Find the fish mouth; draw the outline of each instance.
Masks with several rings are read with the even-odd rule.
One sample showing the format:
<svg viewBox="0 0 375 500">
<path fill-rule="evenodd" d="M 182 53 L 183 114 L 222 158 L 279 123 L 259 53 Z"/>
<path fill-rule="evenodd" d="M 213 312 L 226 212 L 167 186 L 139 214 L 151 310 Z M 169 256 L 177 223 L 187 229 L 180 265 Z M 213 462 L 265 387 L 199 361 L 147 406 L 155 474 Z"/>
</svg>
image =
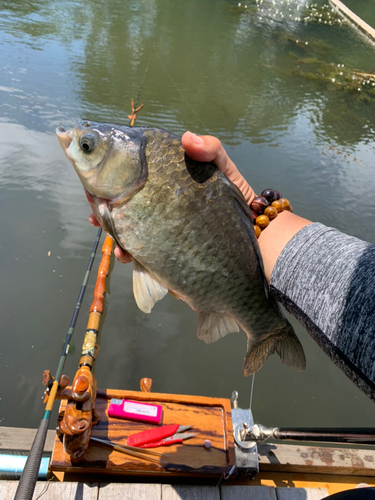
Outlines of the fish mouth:
<svg viewBox="0 0 375 500">
<path fill-rule="evenodd" d="M 56 128 L 56 134 L 60 144 L 62 148 L 65 153 L 66 154 L 69 147 L 73 139 L 73 129 L 65 130 L 64 127 L 60 126 L 61 127 Z"/>
</svg>

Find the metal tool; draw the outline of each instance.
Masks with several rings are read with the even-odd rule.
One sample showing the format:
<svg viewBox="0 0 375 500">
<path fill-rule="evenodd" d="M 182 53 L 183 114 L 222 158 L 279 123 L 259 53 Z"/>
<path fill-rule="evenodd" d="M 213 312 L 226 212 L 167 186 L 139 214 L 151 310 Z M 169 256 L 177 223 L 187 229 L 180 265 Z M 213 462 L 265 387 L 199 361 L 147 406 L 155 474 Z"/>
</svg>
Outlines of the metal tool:
<svg viewBox="0 0 375 500">
<path fill-rule="evenodd" d="M 168 464 L 168 455 L 146 450 L 139 449 L 131 446 L 118 444 L 113 442 L 109 440 L 105 440 L 97 438 L 91 436 L 89 440 L 112 448 L 116 451 L 130 455 L 144 460 L 149 461 L 160 464 Z"/>
<path fill-rule="evenodd" d="M 183 432 L 191 428 L 191 425 L 185 426 L 181 426 L 178 424 L 173 424 L 164 426 L 152 428 L 145 431 L 134 434 L 128 437 L 127 444 L 130 446 L 141 448 L 150 448 L 162 446 L 166 446 L 174 444 L 183 443 L 184 440 L 196 435 L 193 433 L 187 434 Z"/>
</svg>

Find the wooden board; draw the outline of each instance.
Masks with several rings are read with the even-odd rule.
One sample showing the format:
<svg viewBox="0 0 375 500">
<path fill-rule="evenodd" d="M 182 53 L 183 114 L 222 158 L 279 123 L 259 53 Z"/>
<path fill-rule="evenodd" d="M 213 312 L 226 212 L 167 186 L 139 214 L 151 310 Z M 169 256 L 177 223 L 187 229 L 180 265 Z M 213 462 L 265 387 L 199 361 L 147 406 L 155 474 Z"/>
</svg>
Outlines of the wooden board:
<svg viewBox="0 0 375 500">
<path fill-rule="evenodd" d="M 332 7 L 333 6 L 345 17 L 350 21 L 363 32 L 374 40 L 375 40 L 375 30 L 365 22 L 345 5 L 339 0 L 328 0 Z"/>
<path fill-rule="evenodd" d="M 288 472 L 299 473 L 297 472 L 308 473 L 333 474 L 363 476 L 375 476 L 375 449 L 359 449 L 351 447 L 336 448 L 312 446 L 297 444 L 281 444 L 263 443 L 258 446 L 258 453 L 259 467 L 260 471 Z"/>
<path fill-rule="evenodd" d="M 362 476 L 344 475 L 312 474 L 285 472 L 260 472 L 250 483 L 254 485 L 277 487 L 287 487 L 292 490 L 305 489 L 315 489 L 324 490 L 328 492 L 326 496 L 334 494 L 343 491 L 356 488 L 360 484 L 367 484 L 372 487 L 375 487 L 375 482 L 374 478 Z M 243 477 L 239 476 L 233 481 L 227 481 L 231 484 L 251 484 L 245 483 Z"/>
<path fill-rule="evenodd" d="M 36 500 L 42 492 L 41 500 L 113 500 L 118 499 L 127 500 L 251 500 L 319 500 L 327 496 L 327 491 L 322 488 L 274 488 L 254 486 L 205 486 L 145 484 L 131 483 L 126 484 L 116 483 L 85 483 L 81 482 L 61 483 L 55 483 L 37 482 L 32 500 Z M 17 481 L 0 481 L 0 499 L 9 500 L 13 498 L 17 487 Z"/>
<path fill-rule="evenodd" d="M 325 498 L 329 495 L 327 489 L 323 488 L 277 488 L 276 490 L 277 500 L 320 500 Z"/>
<path fill-rule="evenodd" d="M 21 451 L 29 451 L 38 429 L 17 428 L 13 427 L 0 426 L 0 450 Z M 44 450 L 47 453 L 52 451 L 56 434 L 53 430 L 49 430 L 47 434 Z"/>
<path fill-rule="evenodd" d="M 263 486 L 222 486 L 221 489 L 221 500 L 248 500 L 252 499 L 267 500 L 277 500 L 276 492 L 275 488 Z"/>
<path fill-rule="evenodd" d="M 97 500 L 99 497 L 99 488 L 98 484 L 77 483 L 57 483 L 41 481 L 37 481 L 32 499 L 35 500 L 41 495 L 41 500 Z M 18 481 L 0 481 L 0 500 L 10 500 L 14 498 L 18 485 Z"/>
<path fill-rule="evenodd" d="M 197 434 L 182 444 L 152 449 L 168 455 L 168 466 L 133 457 L 92 442 L 81 461 L 77 463 L 72 462 L 69 455 L 65 452 L 60 438 L 56 438 L 50 466 L 52 471 L 113 474 L 143 475 L 198 476 L 219 476 L 230 471 L 235 462 L 235 456 L 232 426 L 230 400 L 225 399 L 137 392 L 136 391 L 98 391 L 96 406 L 101 415 L 101 420 L 92 430 L 92 437 L 113 441 L 118 444 L 126 444 L 127 437 L 131 434 L 148 429 L 153 425 L 108 417 L 107 410 L 111 398 L 124 399 L 160 404 L 163 409 L 163 425 L 173 424 L 192 425 L 191 432 Z M 211 441 L 212 447 L 209 451 L 203 445 L 206 439 Z M 64 411 L 66 403 L 63 401 L 59 410 Z"/>
<path fill-rule="evenodd" d="M 161 498 L 164 500 L 220 500 L 220 492 L 219 488 L 212 486 L 200 486 L 178 485 L 170 485 L 162 485 Z"/>
<path fill-rule="evenodd" d="M 117 499 L 122 500 L 161 500 L 161 484 L 142 484 L 132 483 L 128 484 L 116 483 L 110 483 L 108 484 L 101 484 L 98 496 L 99 500 L 113 500 Z"/>
</svg>

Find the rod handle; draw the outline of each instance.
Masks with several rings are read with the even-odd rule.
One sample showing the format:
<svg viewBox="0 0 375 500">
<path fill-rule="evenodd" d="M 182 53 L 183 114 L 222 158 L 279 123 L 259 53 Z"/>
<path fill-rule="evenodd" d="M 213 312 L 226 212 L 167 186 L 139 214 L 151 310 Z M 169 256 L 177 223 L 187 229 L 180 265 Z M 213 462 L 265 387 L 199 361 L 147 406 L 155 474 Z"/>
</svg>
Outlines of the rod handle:
<svg viewBox="0 0 375 500">
<path fill-rule="evenodd" d="M 33 495 L 38 476 L 41 461 L 49 424 L 49 418 L 43 418 L 40 423 L 24 468 L 15 494 L 14 500 L 32 500 Z"/>
</svg>

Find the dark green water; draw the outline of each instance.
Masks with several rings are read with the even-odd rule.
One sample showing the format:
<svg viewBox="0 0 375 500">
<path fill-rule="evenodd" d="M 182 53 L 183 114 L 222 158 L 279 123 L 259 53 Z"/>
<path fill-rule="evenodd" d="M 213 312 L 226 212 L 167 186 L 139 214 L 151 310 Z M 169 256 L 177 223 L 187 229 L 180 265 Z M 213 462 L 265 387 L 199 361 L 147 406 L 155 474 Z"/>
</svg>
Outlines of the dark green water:
<svg viewBox="0 0 375 500">
<path fill-rule="evenodd" d="M 212 0 L 181 2 L 170 0 L 94 1 L 0 1 L 0 164 L 1 256 L 0 424 L 10 426 L 37 426 L 43 411 L 41 377 L 44 369 L 55 371 L 96 233 L 86 220 L 90 211 L 78 178 L 57 143 L 53 130 L 60 125 L 69 127 L 80 117 L 126 124 L 132 97 L 145 105 L 136 124 L 144 126 L 159 126 L 181 134 L 186 130 L 217 135 L 257 193 L 272 186 L 292 201 L 295 213 L 375 243 L 374 96 L 363 88 L 347 92 L 328 80 L 306 78 L 297 72 L 310 73 L 323 66 L 339 74 L 338 65 L 368 73 L 375 73 L 375 48 L 349 27 L 302 23 L 305 3 L 264 0 L 263 4 Z M 240 391 L 240 405 L 248 406 L 251 380 L 242 378 L 241 369 L 246 347 L 245 334 L 233 334 L 208 347 L 196 337 L 197 314 L 169 296 L 157 304 L 149 316 L 137 309 L 131 291 L 131 266 L 113 264 L 96 373 L 99 387 L 138 389 L 141 377 L 153 377 L 155 391 L 229 397 L 233 389 Z M 374 405 L 330 362 L 296 321 L 292 321 L 306 351 L 308 365 L 305 373 L 294 373 L 273 356 L 255 379 L 253 410 L 256 421 L 274 426 L 373 425 Z M 74 376 L 93 292 L 92 278 L 83 306 L 64 373 Z M 375 27 L 375 15 L 365 0 L 347 3 Z M 308 66 L 300 59 L 315 58 Z"/>
</svg>

